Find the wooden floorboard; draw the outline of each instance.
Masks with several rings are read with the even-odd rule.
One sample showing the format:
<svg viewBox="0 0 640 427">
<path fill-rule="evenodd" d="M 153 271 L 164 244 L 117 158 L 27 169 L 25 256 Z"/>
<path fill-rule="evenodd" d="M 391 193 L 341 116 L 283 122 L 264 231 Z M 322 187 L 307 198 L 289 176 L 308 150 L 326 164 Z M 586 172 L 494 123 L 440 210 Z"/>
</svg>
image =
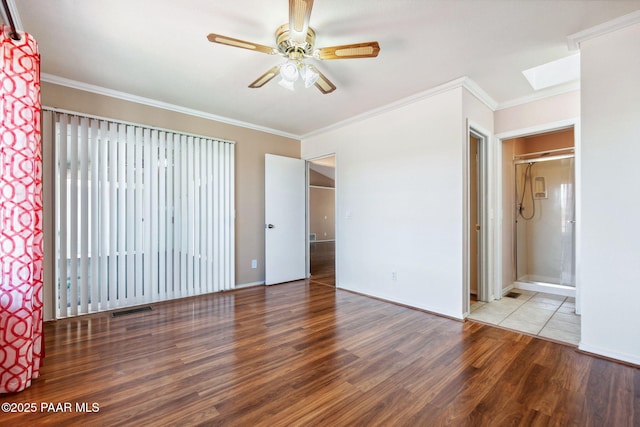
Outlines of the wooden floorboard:
<svg viewBox="0 0 640 427">
<path fill-rule="evenodd" d="M 311 242 L 309 247 L 310 263 L 310 280 L 313 282 L 330 286 L 335 286 L 336 282 L 335 271 L 335 241 L 327 241 L 325 242 Z"/>
<path fill-rule="evenodd" d="M 264 287 L 254 287 L 154 305 L 154 310 L 113 318 L 104 313 L 46 323 L 45 328 L 46 356 L 41 376 L 22 393 L 0 396 L 0 402 L 13 404 L 13 409 L 36 403 L 35 413 L 0 413 L 0 425 L 155 425 L 316 426 L 460 425 L 483 426 L 520 425 L 640 426 L 640 369 L 579 353 L 575 348 L 478 323 L 460 322 L 307 281 Z M 47 412 L 51 404 L 72 404 L 70 412 Z M 75 404 L 99 411 L 82 412 Z"/>
</svg>

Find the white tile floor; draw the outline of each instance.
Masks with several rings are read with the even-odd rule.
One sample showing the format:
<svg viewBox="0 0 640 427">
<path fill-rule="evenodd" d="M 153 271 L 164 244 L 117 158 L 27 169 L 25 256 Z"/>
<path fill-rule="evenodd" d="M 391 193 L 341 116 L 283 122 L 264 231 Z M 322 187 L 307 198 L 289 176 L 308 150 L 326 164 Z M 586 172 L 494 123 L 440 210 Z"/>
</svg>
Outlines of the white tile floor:
<svg viewBox="0 0 640 427">
<path fill-rule="evenodd" d="M 477 302 L 472 304 L 469 319 L 491 324 L 518 331 L 540 336 L 578 346 L 580 339 L 580 316 L 575 314 L 575 299 L 573 298 L 518 289 L 511 291 L 520 294 L 517 298 L 504 297 L 491 303 Z"/>
</svg>

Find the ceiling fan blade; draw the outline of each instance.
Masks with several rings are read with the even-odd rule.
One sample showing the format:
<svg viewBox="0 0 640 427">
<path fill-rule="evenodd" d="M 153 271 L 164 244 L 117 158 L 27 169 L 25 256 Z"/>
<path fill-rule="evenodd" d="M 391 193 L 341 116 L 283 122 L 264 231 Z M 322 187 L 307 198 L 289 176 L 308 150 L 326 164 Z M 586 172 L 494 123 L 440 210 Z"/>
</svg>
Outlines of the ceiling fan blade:
<svg viewBox="0 0 640 427">
<path fill-rule="evenodd" d="M 297 42 L 304 42 L 306 38 L 311 13 L 313 5 L 313 0 L 289 0 L 289 32 L 292 39 Z"/>
<path fill-rule="evenodd" d="M 274 66 L 253 82 L 249 85 L 249 88 L 259 88 L 263 86 L 274 78 L 279 72 L 279 66 Z"/>
<path fill-rule="evenodd" d="M 361 58 L 376 57 L 380 51 L 379 42 L 375 41 L 373 42 L 359 43 L 339 46 L 327 47 L 318 49 L 314 52 L 314 56 L 322 60 L 357 58 Z"/>
<path fill-rule="evenodd" d="M 318 74 L 318 78 L 314 84 L 323 94 L 327 94 L 333 92 L 336 88 L 336 86 L 314 66 L 308 65 L 312 70 Z"/>
<path fill-rule="evenodd" d="M 277 52 L 275 48 L 270 47 L 237 39 L 217 34 L 212 33 L 207 36 L 207 38 L 210 42 L 217 43 L 234 47 L 237 47 L 260 52 L 268 54 L 274 54 Z"/>
</svg>

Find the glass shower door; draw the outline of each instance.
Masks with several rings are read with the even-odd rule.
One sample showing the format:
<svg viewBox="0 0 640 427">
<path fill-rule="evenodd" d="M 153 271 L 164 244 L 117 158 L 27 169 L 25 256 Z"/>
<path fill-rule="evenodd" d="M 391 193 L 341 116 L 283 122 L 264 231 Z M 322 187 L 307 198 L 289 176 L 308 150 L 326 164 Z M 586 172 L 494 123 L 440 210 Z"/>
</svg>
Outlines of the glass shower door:
<svg viewBox="0 0 640 427">
<path fill-rule="evenodd" d="M 515 258 L 516 280 L 521 281 L 545 283 L 575 287 L 575 195 L 574 158 L 570 156 L 550 156 L 515 162 L 516 205 L 515 210 Z"/>
</svg>

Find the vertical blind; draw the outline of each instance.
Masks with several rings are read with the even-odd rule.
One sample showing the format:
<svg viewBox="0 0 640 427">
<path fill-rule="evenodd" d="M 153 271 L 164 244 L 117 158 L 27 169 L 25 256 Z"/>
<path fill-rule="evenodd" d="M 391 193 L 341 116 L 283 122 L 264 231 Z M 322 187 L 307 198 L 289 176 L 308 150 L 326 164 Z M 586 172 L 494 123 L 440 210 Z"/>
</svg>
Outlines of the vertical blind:
<svg viewBox="0 0 640 427">
<path fill-rule="evenodd" d="M 51 110 L 47 110 L 53 117 L 56 152 L 56 241 L 57 317 L 64 317 L 231 289 L 234 285 L 234 146 L 232 142 Z"/>
</svg>

